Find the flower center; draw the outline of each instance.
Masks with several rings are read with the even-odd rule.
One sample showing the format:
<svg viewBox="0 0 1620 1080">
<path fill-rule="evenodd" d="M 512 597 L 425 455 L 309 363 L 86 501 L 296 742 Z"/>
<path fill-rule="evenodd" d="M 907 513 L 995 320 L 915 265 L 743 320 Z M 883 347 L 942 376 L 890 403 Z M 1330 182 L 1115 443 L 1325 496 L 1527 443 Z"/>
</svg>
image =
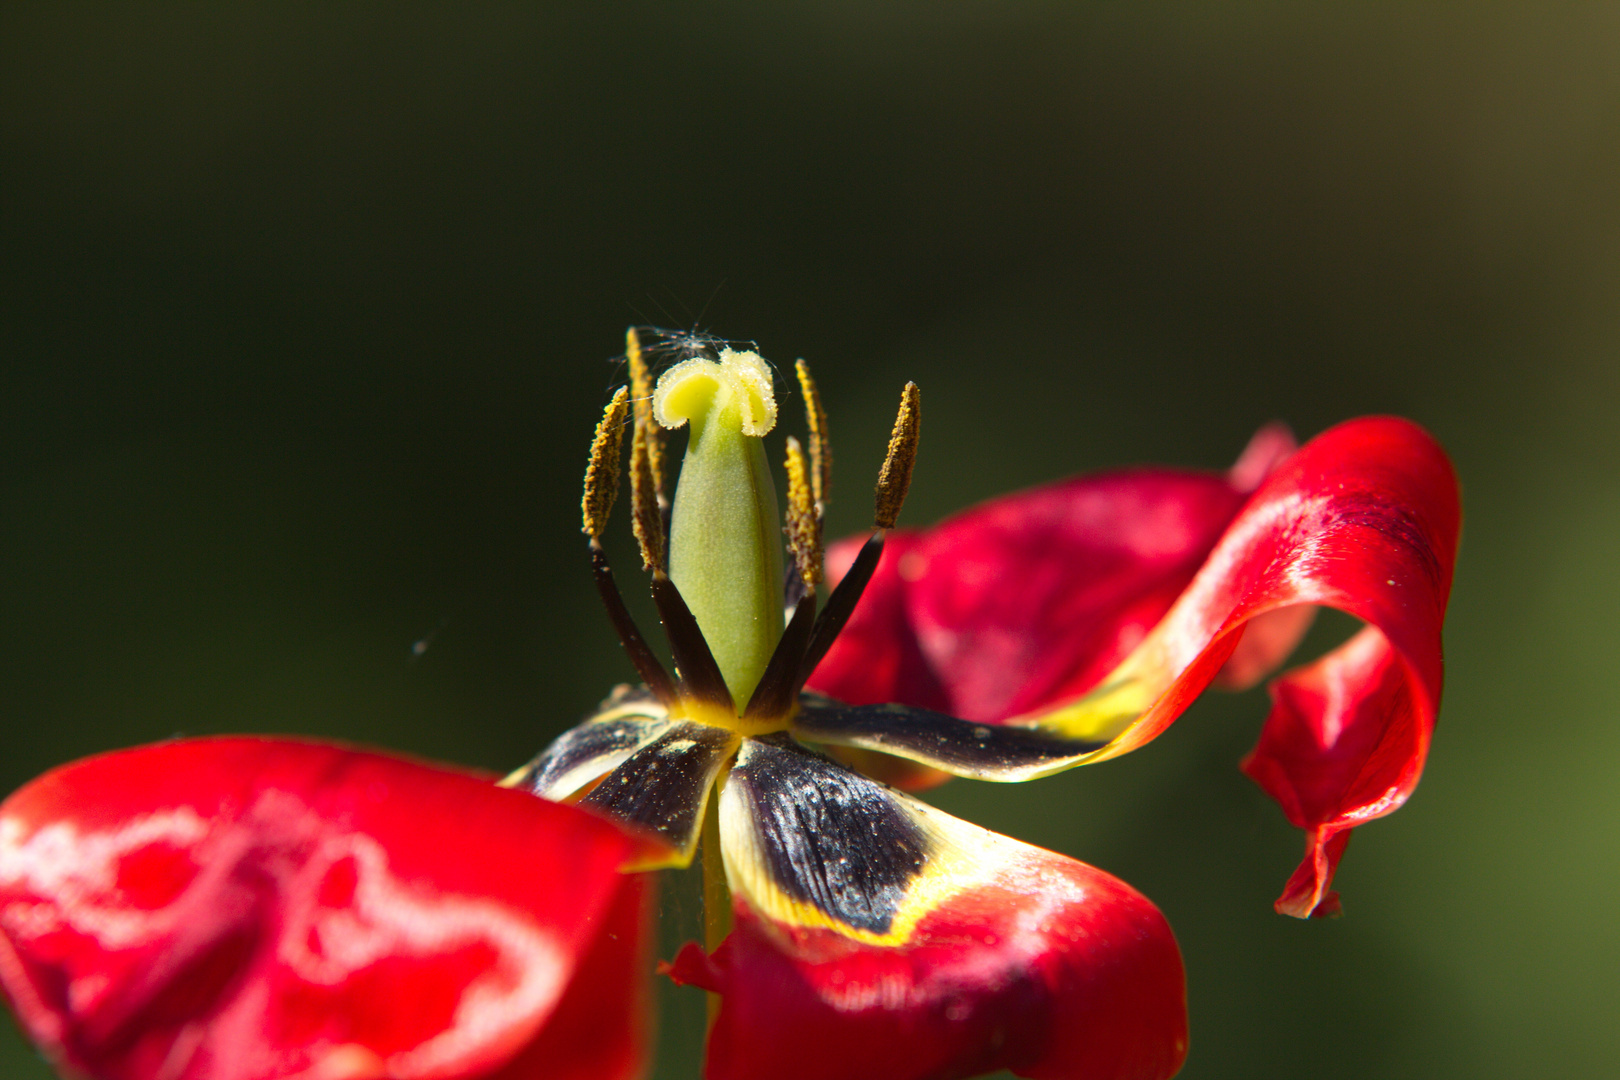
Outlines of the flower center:
<svg viewBox="0 0 1620 1080">
<path fill-rule="evenodd" d="M 784 530 L 777 526 L 777 499 L 761 440 L 776 424 L 772 371 L 756 353 L 719 348 L 712 358 L 695 356 L 671 367 L 654 387 L 635 329 L 626 332 L 630 386 L 618 389 L 595 430 L 581 504 L 595 583 L 622 645 L 665 717 L 699 722 L 746 736 L 786 730 L 800 708 L 799 692 L 844 625 L 875 569 L 909 484 L 917 444 L 919 391 L 913 382 L 906 385 L 875 494 L 874 530 L 818 612 L 818 591 L 824 580 L 822 529 L 831 462 L 826 418 L 814 380 L 802 359 L 796 365 L 809 431 L 808 455 L 796 438 L 786 439 L 789 506 Z M 601 538 L 619 489 L 625 431 L 631 432 L 630 471 L 633 528 L 678 675 L 672 676 L 643 637 L 618 590 Z M 664 497 L 663 430 L 689 424 L 689 443 L 673 507 Z M 782 532 L 795 570 L 783 579 Z"/>
</svg>

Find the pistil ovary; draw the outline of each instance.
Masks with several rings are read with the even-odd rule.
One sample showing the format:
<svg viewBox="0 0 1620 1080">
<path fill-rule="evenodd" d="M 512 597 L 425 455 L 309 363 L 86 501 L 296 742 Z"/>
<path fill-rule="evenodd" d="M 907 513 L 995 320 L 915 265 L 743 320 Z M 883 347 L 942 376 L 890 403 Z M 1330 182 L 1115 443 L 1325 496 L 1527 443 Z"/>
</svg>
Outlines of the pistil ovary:
<svg viewBox="0 0 1620 1080">
<path fill-rule="evenodd" d="M 721 349 L 718 361 L 695 357 L 675 365 L 660 377 L 654 395 L 654 418 L 667 429 L 690 424 L 690 435 L 673 502 L 668 550 L 669 576 L 684 598 L 698 624 L 739 710 L 748 702 L 783 632 L 782 585 L 783 578 L 782 535 L 776 494 L 762 440 L 774 426 L 777 414 L 770 369 L 756 353 Z"/>
</svg>

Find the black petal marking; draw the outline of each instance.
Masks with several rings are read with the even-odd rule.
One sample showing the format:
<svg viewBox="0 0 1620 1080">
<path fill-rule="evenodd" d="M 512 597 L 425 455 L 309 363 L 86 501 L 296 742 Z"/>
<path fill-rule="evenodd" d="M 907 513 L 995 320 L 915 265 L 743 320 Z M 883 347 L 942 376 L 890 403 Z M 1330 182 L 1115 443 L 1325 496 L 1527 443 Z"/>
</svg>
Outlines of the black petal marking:
<svg viewBox="0 0 1620 1080">
<path fill-rule="evenodd" d="M 843 925 L 877 934 L 887 934 L 912 882 L 925 870 L 931 847 L 921 826 L 883 786 L 799 746 L 784 734 L 746 740 L 726 784 L 724 798 L 744 811 L 758 857 L 772 884 L 790 899 L 812 906 Z M 729 831 L 727 804 L 722 805 L 722 830 Z"/>
<path fill-rule="evenodd" d="M 616 694 L 596 716 L 563 733 L 530 762 L 502 783 L 550 799 L 563 799 L 618 766 L 637 749 L 651 741 L 670 726 L 661 706 L 645 689 Z"/>
<path fill-rule="evenodd" d="M 1107 745 L 1107 740 L 1075 740 L 1035 728 L 1005 725 L 978 724 L 929 710 L 893 704 L 850 706 L 820 694 L 808 692 L 801 695 L 801 709 L 794 722 L 794 733 L 811 741 L 853 746 L 890 753 L 958 775 L 987 780 L 1014 781 L 1029 779 L 1063 768 L 1083 756 Z"/>
<path fill-rule="evenodd" d="M 592 807 L 630 825 L 658 836 L 688 859 L 695 848 L 708 792 L 719 770 L 737 745 L 737 735 L 725 729 L 691 722 L 677 722 L 656 739 L 631 755 L 580 801 L 580 805 Z"/>
</svg>

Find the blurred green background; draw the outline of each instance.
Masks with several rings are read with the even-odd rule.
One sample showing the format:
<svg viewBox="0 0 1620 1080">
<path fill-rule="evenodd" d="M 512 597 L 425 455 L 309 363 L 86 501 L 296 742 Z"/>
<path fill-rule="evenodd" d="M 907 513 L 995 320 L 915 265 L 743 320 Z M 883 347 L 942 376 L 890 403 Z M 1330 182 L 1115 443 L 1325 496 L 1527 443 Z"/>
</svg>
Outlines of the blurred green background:
<svg viewBox="0 0 1620 1080">
<path fill-rule="evenodd" d="M 1509 1077 L 1601 1075 L 1620 1057 L 1618 692 L 1620 483 L 1620 9 L 1613 5 L 819 4 L 5 6 L 0 37 L 0 791 L 86 752 L 174 735 L 249 730 L 323 733 L 497 769 L 522 761 L 630 672 L 594 600 L 578 530 L 578 480 L 628 323 L 701 326 L 817 367 L 839 456 L 832 531 L 860 528 L 900 383 L 924 386 L 924 449 L 906 519 L 921 524 L 990 494 L 1088 468 L 1153 461 L 1222 468 L 1261 422 L 1282 417 L 1304 437 L 1360 412 L 1397 411 L 1427 424 L 1455 455 L 1468 517 L 1447 635 L 1448 691 L 1427 777 L 1406 809 L 1360 833 L 1340 873 L 1346 918 L 1304 925 L 1269 908 L 1299 855 L 1299 838 L 1235 766 L 1259 729 L 1264 693 L 1210 697 L 1143 754 L 1031 785 L 950 784 L 936 801 L 973 820 L 1107 867 L 1158 901 L 1178 931 L 1188 962 L 1193 1041 L 1185 1077 Z M 660 1078 L 696 1074 L 701 997 L 667 990 Z M 0 1022 L 0 1075 L 48 1075 L 10 1026 Z M 666 949 L 695 915 L 673 880 Z"/>
</svg>

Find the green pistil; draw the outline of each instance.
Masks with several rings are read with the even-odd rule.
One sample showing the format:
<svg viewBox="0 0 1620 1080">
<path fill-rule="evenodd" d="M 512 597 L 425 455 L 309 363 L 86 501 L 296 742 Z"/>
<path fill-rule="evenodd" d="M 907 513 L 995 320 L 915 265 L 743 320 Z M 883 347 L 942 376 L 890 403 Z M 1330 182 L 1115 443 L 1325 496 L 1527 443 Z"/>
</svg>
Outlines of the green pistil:
<svg viewBox="0 0 1620 1080">
<path fill-rule="evenodd" d="M 776 412 L 770 370 L 756 354 L 722 350 L 719 362 L 696 358 L 674 366 L 660 378 L 655 395 L 655 417 L 667 428 L 690 422 L 691 432 L 673 503 L 668 554 L 670 577 L 686 601 L 706 639 L 739 711 L 747 704 L 783 632 L 781 527 L 776 494 L 761 439 L 774 425 Z"/>
</svg>

